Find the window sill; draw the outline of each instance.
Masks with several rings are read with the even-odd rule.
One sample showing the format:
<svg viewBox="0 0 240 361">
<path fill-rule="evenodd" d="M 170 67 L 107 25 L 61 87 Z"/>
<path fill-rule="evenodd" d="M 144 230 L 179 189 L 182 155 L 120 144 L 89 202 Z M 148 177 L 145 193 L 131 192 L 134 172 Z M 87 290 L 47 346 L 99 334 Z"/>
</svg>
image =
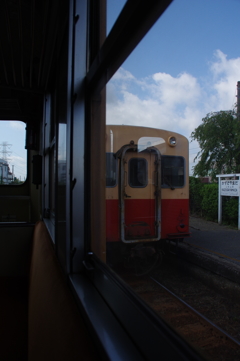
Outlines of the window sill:
<svg viewBox="0 0 240 361">
<path fill-rule="evenodd" d="M 152 361 L 160 358 L 164 360 L 203 360 L 200 356 L 177 334 L 161 319 L 129 288 L 101 263 L 97 261 L 92 268 L 88 268 L 89 277 L 75 274 L 70 276 L 70 281 L 81 310 L 98 343 L 108 360 L 147 360 Z"/>
<path fill-rule="evenodd" d="M 103 359 L 118 361 L 127 360 L 131 361 L 134 360 L 145 360 L 135 346 L 125 331 L 122 327 L 113 313 L 104 301 L 102 297 L 87 277 L 80 275 L 71 275 L 70 280 L 71 284 L 77 297 L 78 303 L 85 319 L 87 324 L 95 337 L 96 346 L 98 347 Z"/>
</svg>

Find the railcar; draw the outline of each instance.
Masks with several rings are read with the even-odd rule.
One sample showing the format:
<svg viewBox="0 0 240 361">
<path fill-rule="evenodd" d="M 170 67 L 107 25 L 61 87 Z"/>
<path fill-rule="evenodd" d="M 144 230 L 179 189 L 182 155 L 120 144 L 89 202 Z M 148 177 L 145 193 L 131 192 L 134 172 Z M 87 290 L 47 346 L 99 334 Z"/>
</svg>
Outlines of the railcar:
<svg viewBox="0 0 240 361">
<path fill-rule="evenodd" d="M 151 128 L 131 126 L 107 125 L 106 130 L 106 213 L 107 223 L 106 236 L 107 242 L 121 242 L 125 243 L 150 242 L 168 239 L 178 240 L 189 236 L 189 192 L 188 169 L 188 140 L 183 136 L 172 131 Z"/>
</svg>

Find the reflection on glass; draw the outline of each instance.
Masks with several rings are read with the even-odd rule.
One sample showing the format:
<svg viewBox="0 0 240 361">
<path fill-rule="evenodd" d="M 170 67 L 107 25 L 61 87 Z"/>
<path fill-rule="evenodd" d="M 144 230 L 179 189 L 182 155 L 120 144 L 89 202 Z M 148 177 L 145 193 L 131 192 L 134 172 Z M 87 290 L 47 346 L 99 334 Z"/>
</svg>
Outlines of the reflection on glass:
<svg viewBox="0 0 240 361">
<path fill-rule="evenodd" d="M 66 231 L 66 176 L 67 172 L 66 163 L 66 132 L 67 128 L 65 123 L 58 123 L 58 146 L 57 153 L 58 157 L 57 170 L 57 205 L 58 203 L 57 212 L 57 217 L 58 223 L 57 221 L 58 244 L 58 255 L 61 260 L 64 265 L 65 263 L 66 236 L 65 238 Z"/>
<path fill-rule="evenodd" d="M 58 181 L 59 185 L 65 185 L 66 183 L 66 124 L 59 124 L 59 131 L 58 150 Z"/>
<path fill-rule="evenodd" d="M 25 148 L 26 124 L 20 121 L 1 121 L 0 124 L 0 185 L 18 185 L 22 184 L 26 180 L 27 170 L 27 165 L 26 158 L 27 152 Z"/>
<path fill-rule="evenodd" d="M 58 185 L 58 216 L 60 221 L 64 220 L 65 222 L 65 218 L 66 192 L 66 124 L 59 124 L 58 127 L 59 127 L 58 134 L 59 138 L 58 143 L 58 167 L 57 171 Z"/>
</svg>

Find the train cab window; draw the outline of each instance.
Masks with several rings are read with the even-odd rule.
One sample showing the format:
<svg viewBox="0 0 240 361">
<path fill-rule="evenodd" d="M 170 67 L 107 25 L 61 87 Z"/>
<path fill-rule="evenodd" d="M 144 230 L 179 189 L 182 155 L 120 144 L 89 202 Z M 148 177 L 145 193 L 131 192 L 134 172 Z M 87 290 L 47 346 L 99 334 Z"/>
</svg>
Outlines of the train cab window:
<svg viewBox="0 0 240 361">
<path fill-rule="evenodd" d="M 115 187 L 117 183 L 117 162 L 116 158 L 113 153 L 106 153 L 106 187 Z"/>
<path fill-rule="evenodd" d="M 129 162 L 129 185 L 134 188 L 139 188 L 146 187 L 147 183 L 147 160 L 143 158 L 131 158 Z"/>
<path fill-rule="evenodd" d="M 185 170 L 184 163 L 184 158 L 179 156 L 162 156 L 162 187 L 165 188 L 179 188 L 184 186 L 185 179 L 184 174 L 184 168 Z"/>
<path fill-rule="evenodd" d="M 165 151 L 166 143 L 164 139 L 160 137 L 141 137 L 138 141 L 138 152 L 144 151 L 152 147 L 159 147 L 161 153 Z"/>
<path fill-rule="evenodd" d="M 1 121 L 0 124 L 0 185 L 20 185 L 24 183 L 26 179 L 27 175 L 27 152 L 25 148 L 26 128 L 26 124 L 21 121 L 17 121 Z"/>
</svg>

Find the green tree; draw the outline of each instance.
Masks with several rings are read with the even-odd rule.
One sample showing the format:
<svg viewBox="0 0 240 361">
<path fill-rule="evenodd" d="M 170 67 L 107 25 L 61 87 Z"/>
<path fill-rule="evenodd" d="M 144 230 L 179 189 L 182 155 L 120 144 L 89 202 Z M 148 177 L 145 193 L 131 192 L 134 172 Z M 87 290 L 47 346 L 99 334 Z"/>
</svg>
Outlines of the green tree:
<svg viewBox="0 0 240 361">
<path fill-rule="evenodd" d="M 193 167 L 194 175 L 203 176 L 209 175 L 215 178 L 216 174 L 224 174 L 240 172 L 240 120 L 237 118 L 235 110 L 230 111 L 224 111 L 209 113 L 206 117 L 202 119 L 202 123 L 192 132 L 191 136 L 192 140 L 197 140 L 201 149 L 193 161 L 199 160 L 197 164 Z"/>
</svg>

